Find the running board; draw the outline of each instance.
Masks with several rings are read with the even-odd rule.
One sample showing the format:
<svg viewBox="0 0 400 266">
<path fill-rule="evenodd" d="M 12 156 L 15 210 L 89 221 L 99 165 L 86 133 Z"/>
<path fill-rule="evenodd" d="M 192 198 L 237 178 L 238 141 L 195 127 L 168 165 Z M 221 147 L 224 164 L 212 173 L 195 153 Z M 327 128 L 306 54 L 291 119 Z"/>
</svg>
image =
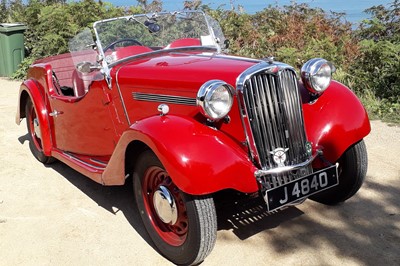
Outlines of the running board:
<svg viewBox="0 0 400 266">
<path fill-rule="evenodd" d="M 52 156 L 82 174 L 88 177 L 94 181 L 100 184 L 105 185 L 105 184 L 102 178 L 102 175 L 107 165 L 105 162 L 97 160 L 98 159 L 89 158 L 90 163 L 79 158 L 70 153 L 52 149 Z"/>
</svg>

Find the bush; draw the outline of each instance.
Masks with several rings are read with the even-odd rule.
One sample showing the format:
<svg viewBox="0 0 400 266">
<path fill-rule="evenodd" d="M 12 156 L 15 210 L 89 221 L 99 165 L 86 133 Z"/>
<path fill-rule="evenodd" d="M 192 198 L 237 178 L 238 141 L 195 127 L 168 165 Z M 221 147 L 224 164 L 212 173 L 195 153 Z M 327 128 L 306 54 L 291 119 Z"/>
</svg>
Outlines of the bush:
<svg viewBox="0 0 400 266">
<path fill-rule="evenodd" d="M 11 78 L 15 80 L 23 80 L 26 76 L 27 70 L 28 72 L 29 67 L 35 60 L 36 59 L 32 57 L 28 57 L 24 59 L 19 66 L 19 68 L 12 74 Z"/>
<path fill-rule="evenodd" d="M 202 9 L 219 22 L 226 36 L 230 41 L 230 53 L 257 58 L 274 56 L 279 60 L 299 68 L 309 59 L 315 57 L 323 57 L 333 62 L 338 68 L 335 78 L 352 88 L 363 101 L 371 116 L 399 121 L 400 88 L 400 0 L 394 0 L 388 9 L 381 5 L 372 7 L 366 11 L 371 15 L 371 19 L 366 20 L 354 31 L 351 24 L 344 21 L 343 14 L 337 13 L 328 14 L 323 10 L 294 2 L 290 5 L 282 7 L 270 5 L 263 10 L 253 15 L 244 13 L 241 7 L 224 10 L 220 8 L 213 10 L 199 0 L 183 2 L 186 9 Z M 1 0 L 0 9 L 0 22 L 23 22 L 29 27 L 25 34 L 27 48 L 32 54 L 21 64 L 21 68 L 15 73 L 14 78 L 21 78 L 30 62 L 37 58 L 66 52 L 69 39 L 85 27 L 91 26 L 92 22 L 101 19 L 135 13 L 158 11 L 162 9 L 162 2 L 158 0 L 138 0 L 139 5 L 123 9 L 101 1 L 87 0 L 66 3 L 66 0 L 15 0 L 11 1 Z"/>
<path fill-rule="evenodd" d="M 355 60 L 352 72 L 359 78 L 355 88 L 358 92 L 362 92 L 363 88 L 368 88 L 381 98 L 385 98 L 392 102 L 400 102 L 400 43 L 395 43 L 385 40 L 381 41 L 363 40 L 360 43 L 361 56 Z"/>
<path fill-rule="evenodd" d="M 348 67 L 349 63 L 357 56 L 358 48 L 356 41 L 352 36 L 351 23 L 341 23 L 342 14 L 334 14 L 328 15 L 322 9 L 312 8 L 305 4 L 294 4 L 284 7 L 270 6 L 259 12 L 254 15 L 239 13 L 234 10 L 225 11 L 220 9 L 213 11 L 209 11 L 213 17 L 219 21 L 223 29 L 227 39 L 232 40 L 230 48 L 231 52 L 239 55 L 262 58 L 274 55 L 279 61 L 283 61 L 299 68 L 309 59 L 313 57 L 323 57 L 336 63 Z"/>
<path fill-rule="evenodd" d="M 388 9 L 381 5 L 372 7 L 366 11 L 372 15 L 372 19 L 364 20 L 356 32 L 356 36 L 359 38 L 360 54 L 354 61 L 350 70 L 351 75 L 356 77 L 354 88 L 358 95 L 360 96 L 372 117 L 378 117 L 385 120 L 400 122 L 400 0 L 395 0 Z"/>
</svg>

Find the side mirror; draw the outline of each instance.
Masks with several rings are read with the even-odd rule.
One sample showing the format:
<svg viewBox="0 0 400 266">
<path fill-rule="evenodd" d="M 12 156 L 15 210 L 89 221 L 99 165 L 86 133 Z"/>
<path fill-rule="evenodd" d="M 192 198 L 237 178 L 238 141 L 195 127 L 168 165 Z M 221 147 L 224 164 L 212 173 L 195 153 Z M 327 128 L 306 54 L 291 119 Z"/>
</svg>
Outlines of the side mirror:
<svg viewBox="0 0 400 266">
<path fill-rule="evenodd" d="M 229 48 L 230 44 L 230 40 L 226 39 L 225 38 L 224 44 L 224 48 L 227 49 Z"/>
<path fill-rule="evenodd" d="M 147 20 L 144 23 L 145 27 L 146 25 L 150 33 L 155 33 L 159 31 L 160 31 L 161 28 L 155 21 Z"/>
<path fill-rule="evenodd" d="M 100 65 L 91 63 L 92 62 L 83 61 L 85 62 L 78 63 L 76 66 L 77 71 L 84 74 L 93 73 L 91 72 L 97 71 L 101 69 Z"/>
</svg>

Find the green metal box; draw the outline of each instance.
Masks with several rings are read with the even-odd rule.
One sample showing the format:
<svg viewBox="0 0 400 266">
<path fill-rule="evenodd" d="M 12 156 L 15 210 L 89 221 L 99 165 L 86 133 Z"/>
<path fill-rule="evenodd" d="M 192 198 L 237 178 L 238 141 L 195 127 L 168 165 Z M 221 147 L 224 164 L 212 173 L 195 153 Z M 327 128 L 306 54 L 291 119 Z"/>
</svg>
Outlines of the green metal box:
<svg viewBox="0 0 400 266">
<path fill-rule="evenodd" d="M 17 69 L 19 65 L 25 57 L 24 46 L 24 31 L 28 28 L 22 24 L 18 23 L 2 23 L 0 26 L 0 77 L 10 77 Z"/>
</svg>

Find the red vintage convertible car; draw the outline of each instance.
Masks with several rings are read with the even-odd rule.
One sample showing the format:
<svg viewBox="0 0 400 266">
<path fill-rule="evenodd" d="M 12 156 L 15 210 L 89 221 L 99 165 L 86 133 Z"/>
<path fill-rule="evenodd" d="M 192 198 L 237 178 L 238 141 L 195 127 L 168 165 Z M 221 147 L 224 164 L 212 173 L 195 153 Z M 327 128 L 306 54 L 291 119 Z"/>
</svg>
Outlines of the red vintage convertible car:
<svg viewBox="0 0 400 266">
<path fill-rule="evenodd" d="M 59 160 L 102 185 L 123 185 L 128 177 L 132 177 L 134 194 L 142 220 L 151 238 L 161 254 L 176 264 L 195 264 L 204 260 L 215 244 L 217 229 L 216 213 L 213 198 L 214 193 L 228 189 L 250 194 L 257 194 L 265 200 L 265 206 L 269 212 L 300 203 L 309 197 L 324 204 L 336 204 L 351 198 L 362 185 L 367 169 L 367 155 L 363 138 L 371 131 L 368 117 L 360 102 L 349 88 L 331 79 L 334 68 L 331 63 L 321 58 L 311 59 L 302 67 L 299 79 L 293 67 L 269 58 L 261 60 L 225 55 L 225 40 L 217 23 L 202 12 L 187 11 L 126 16 L 95 22 L 92 31 L 88 29 L 77 35 L 70 43 L 70 53 L 39 60 L 30 67 L 27 78 L 21 85 L 16 123 L 26 118 L 31 151 L 38 160 L 46 164 Z"/>
</svg>

